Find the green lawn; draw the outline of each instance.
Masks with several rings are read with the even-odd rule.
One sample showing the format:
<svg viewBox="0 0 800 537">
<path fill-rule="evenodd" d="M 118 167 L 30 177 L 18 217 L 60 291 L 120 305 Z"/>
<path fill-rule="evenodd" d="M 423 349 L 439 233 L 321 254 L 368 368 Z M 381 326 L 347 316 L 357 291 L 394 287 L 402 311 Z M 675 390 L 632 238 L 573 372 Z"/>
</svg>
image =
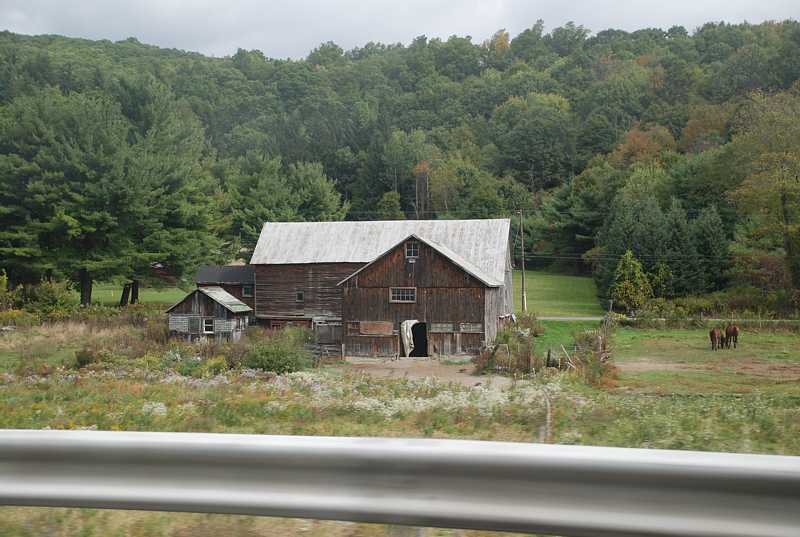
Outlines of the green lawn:
<svg viewBox="0 0 800 537">
<path fill-rule="evenodd" d="M 152 288 L 146 287 L 140 287 L 139 296 L 141 303 L 149 303 L 171 305 L 177 302 L 185 296 L 187 292 L 175 287 Z M 92 301 L 104 305 L 118 305 L 122 290 L 122 284 L 106 283 L 95 283 L 93 287 Z M 76 291 L 73 296 L 76 302 L 80 299 Z"/>
<path fill-rule="evenodd" d="M 711 350 L 707 329 L 636 329 L 626 328 L 616 330 L 612 343 L 615 361 L 620 370 L 620 380 L 627 390 L 657 394 L 764 393 L 800 395 L 800 350 L 797 334 L 788 332 L 759 332 L 745 329 L 740 333 L 738 349 Z"/>
<path fill-rule="evenodd" d="M 591 277 L 570 276 L 536 271 L 526 271 L 526 288 L 528 311 L 533 312 L 540 316 L 568 316 L 573 317 L 600 316 L 604 313 L 598 302 L 596 287 Z M 521 289 L 522 282 L 521 271 L 514 271 L 514 301 L 517 314 L 522 312 Z"/>
</svg>

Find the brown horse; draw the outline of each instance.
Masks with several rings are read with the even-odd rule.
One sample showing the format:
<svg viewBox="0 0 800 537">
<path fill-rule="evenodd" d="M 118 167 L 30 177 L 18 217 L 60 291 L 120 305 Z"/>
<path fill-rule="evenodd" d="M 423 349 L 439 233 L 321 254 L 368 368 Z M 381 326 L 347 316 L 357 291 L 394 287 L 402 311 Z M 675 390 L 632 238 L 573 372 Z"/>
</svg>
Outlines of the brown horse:
<svg viewBox="0 0 800 537">
<path fill-rule="evenodd" d="M 739 331 L 738 327 L 735 324 L 729 323 L 728 324 L 725 330 L 725 340 L 727 348 L 731 348 L 730 347 L 732 343 L 734 349 L 737 347 Z"/>
<path fill-rule="evenodd" d="M 720 328 L 714 327 L 709 333 L 709 339 L 710 337 L 712 352 L 722 348 L 723 341 L 723 332 Z"/>
</svg>

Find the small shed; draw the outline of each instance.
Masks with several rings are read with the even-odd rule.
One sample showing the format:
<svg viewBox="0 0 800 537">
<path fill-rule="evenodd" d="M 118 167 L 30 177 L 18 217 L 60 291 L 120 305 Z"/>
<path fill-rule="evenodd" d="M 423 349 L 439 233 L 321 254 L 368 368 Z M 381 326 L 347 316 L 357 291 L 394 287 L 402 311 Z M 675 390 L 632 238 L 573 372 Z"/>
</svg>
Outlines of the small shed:
<svg viewBox="0 0 800 537">
<path fill-rule="evenodd" d="M 169 330 L 171 335 L 184 338 L 190 341 L 237 341 L 249 325 L 249 320 L 252 310 L 248 305 L 236 298 L 220 287 L 210 286 L 196 289 L 166 311 L 168 315 Z"/>
</svg>

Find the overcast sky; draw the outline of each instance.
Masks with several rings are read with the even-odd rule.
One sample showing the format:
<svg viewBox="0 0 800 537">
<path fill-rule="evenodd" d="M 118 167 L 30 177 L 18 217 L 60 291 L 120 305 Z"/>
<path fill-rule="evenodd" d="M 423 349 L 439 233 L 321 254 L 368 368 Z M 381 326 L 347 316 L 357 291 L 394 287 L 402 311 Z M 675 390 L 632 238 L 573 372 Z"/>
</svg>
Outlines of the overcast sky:
<svg viewBox="0 0 800 537">
<path fill-rule="evenodd" d="M 233 54 L 239 48 L 262 50 L 269 57 L 302 57 L 323 41 L 333 41 L 347 49 L 372 41 L 408 43 L 418 35 L 445 38 L 453 34 L 472 36 L 474 41 L 480 42 L 502 27 L 515 35 L 541 18 L 549 30 L 571 20 L 594 31 L 610 28 L 633 30 L 646 27 L 668 27 L 681 24 L 690 31 L 707 21 L 754 22 L 800 17 L 800 0 L 294 0 L 290 1 L 266 0 L 0 0 L 0 28 L 24 34 L 57 34 L 94 39 L 120 40 L 132 36 L 146 43 L 222 56 Z"/>
</svg>

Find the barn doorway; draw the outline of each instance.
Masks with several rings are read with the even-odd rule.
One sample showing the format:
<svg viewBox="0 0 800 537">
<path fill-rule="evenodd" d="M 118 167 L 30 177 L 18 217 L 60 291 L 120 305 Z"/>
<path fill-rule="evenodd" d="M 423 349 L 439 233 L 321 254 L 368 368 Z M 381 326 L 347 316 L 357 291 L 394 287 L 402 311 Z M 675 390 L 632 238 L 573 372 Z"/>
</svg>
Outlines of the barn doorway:
<svg viewBox="0 0 800 537">
<path fill-rule="evenodd" d="M 428 357 L 427 323 L 419 322 L 412 326 L 413 349 L 409 357 Z"/>
</svg>

